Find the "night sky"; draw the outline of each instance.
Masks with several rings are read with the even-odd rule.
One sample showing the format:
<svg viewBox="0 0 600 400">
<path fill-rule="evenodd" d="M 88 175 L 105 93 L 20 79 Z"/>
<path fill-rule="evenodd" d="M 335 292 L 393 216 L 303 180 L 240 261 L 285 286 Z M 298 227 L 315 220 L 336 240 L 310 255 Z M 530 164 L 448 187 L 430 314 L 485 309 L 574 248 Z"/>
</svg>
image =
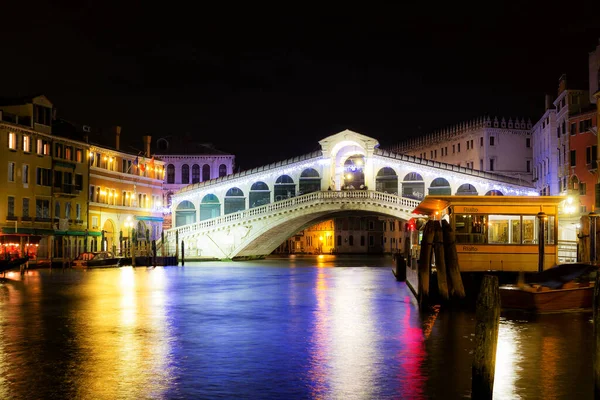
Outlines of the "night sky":
<svg viewBox="0 0 600 400">
<path fill-rule="evenodd" d="M 46 94 L 57 108 L 59 117 L 98 127 L 123 126 L 123 140 L 138 146 L 144 133 L 157 137 L 190 132 L 202 142 L 236 155 L 237 164 L 242 170 L 317 150 L 318 140 L 347 128 L 378 139 L 382 147 L 484 114 L 530 117 L 534 123 L 542 113 L 545 93 L 555 95 L 560 75 L 566 72 L 570 88 L 587 88 L 587 58 L 600 39 L 600 19 L 597 6 L 578 4 L 575 11 L 564 10 L 569 4 L 545 2 L 515 2 L 515 7 L 483 2 L 473 9 L 457 9 L 455 1 L 444 8 L 425 1 L 423 8 L 380 8 L 359 3 L 361 7 L 312 5 L 305 2 L 281 2 L 282 6 L 262 7 L 250 1 L 244 7 L 228 2 L 221 8 L 207 8 L 202 1 L 189 8 L 181 2 L 128 2 L 128 6 L 107 2 L 23 2 L 19 7 L 3 5 L 1 82 L 0 96 Z"/>
</svg>

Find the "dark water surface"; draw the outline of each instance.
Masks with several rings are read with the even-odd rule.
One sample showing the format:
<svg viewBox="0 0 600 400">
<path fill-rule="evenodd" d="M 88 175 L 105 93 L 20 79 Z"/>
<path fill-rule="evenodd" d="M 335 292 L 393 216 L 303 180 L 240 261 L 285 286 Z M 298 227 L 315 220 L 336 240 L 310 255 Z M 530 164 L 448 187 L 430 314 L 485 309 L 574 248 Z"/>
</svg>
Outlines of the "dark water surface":
<svg viewBox="0 0 600 400">
<path fill-rule="evenodd" d="M 30 271 L 23 277 L 13 272 L 0 287 L 0 399 L 417 399 L 428 398 L 451 399 L 469 398 L 474 327 L 474 315 L 467 311 L 420 314 L 408 287 L 393 280 L 389 258 L 326 258 L 275 259 L 240 263 L 205 263 L 176 267 Z M 494 399 L 592 399 L 592 327 L 589 314 L 578 313 L 531 318 L 503 316 L 500 326 Z"/>
</svg>

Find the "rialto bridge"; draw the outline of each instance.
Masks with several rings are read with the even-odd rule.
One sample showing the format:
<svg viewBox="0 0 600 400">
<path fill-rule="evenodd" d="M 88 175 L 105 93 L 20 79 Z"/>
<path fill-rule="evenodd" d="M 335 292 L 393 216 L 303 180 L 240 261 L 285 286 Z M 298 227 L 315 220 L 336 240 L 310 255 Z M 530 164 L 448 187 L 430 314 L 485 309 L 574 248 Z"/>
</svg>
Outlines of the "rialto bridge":
<svg viewBox="0 0 600 400">
<path fill-rule="evenodd" d="M 321 151 L 316 152 L 185 187 L 171 198 L 175 227 L 164 233 L 170 249 L 174 249 L 176 233 L 179 241 L 185 240 L 186 255 L 224 259 L 262 257 L 269 254 L 290 236 L 316 223 L 349 212 L 371 213 L 407 220 L 414 216 L 412 212 L 426 194 L 449 195 L 537 195 L 532 186 L 515 178 L 468 169 L 464 167 L 382 151 L 377 140 L 349 130 L 345 130 L 320 141 Z"/>
</svg>

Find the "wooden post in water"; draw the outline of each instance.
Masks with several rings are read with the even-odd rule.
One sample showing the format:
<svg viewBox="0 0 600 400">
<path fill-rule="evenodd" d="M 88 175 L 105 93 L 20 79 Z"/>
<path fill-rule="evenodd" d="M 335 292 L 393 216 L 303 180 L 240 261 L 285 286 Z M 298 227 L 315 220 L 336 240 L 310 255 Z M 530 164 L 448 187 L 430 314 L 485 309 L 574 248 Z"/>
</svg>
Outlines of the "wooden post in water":
<svg viewBox="0 0 600 400">
<path fill-rule="evenodd" d="M 485 275 L 483 279 L 476 305 L 475 345 L 472 368 L 472 399 L 492 399 L 494 382 L 495 364 L 499 326 L 500 308 L 500 294 L 499 290 L 498 277 L 489 275 Z"/>
<path fill-rule="evenodd" d="M 589 250 L 589 260 L 591 264 L 597 264 L 597 240 L 596 242 L 597 234 L 596 236 L 597 229 L 597 225 L 598 215 L 595 211 L 589 212 L 589 227 L 590 225 L 589 234 L 590 241 Z"/>
<path fill-rule="evenodd" d="M 597 273 L 595 283 L 593 301 L 593 366 L 594 388 L 594 400 L 600 400 L 600 274 Z"/>
<path fill-rule="evenodd" d="M 184 266 L 185 262 L 185 253 L 184 240 L 182 240 L 181 243 L 181 258 L 182 266 Z"/>
<path fill-rule="evenodd" d="M 454 232 L 448 221 L 442 219 L 442 227 L 444 247 L 444 255 L 446 268 L 449 282 L 450 294 L 459 298 L 463 298 L 466 296 L 459 265 Z"/>
<path fill-rule="evenodd" d="M 435 222 L 429 219 L 424 228 L 420 251 L 420 257 L 418 267 L 419 275 L 419 283 L 418 287 L 419 301 L 420 305 L 428 304 L 429 292 L 430 268 L 434 231 L 434 226 Z"/>
<path fill-rule="evenodd" d="M 442 228 L 438 221 L 434 221 L 434 235 L 433 246 L 435 258 L 435 264 L 437 273 L 438 289 L 440 295 L 443 300 L 449 300 L 449 290 L 446 270 L 445 257 Z"/>
</svg>

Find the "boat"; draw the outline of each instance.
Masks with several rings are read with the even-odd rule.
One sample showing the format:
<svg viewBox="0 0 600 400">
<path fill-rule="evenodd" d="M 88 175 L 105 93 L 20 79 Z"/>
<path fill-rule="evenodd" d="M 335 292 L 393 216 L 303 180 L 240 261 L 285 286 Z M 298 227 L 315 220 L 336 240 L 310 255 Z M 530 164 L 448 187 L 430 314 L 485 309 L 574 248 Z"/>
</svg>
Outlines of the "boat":
<svg viewBox="0 0 600 400">
<path fill-rule="evenodd" d="M 4 259 L 0 260 L 0 272 L 5 272 L 10 270 L 15 269 L 26 263 L 29 259 L 29 257 L 25 256 L 27 257 L 20 257 L 12 259 Z"/>
<path fill-rule="evenodd" d="M 515 285 L 500 285 L 501 308 L 506 309 L 514 309 L 537 313 L 544 313 L 591 310 L 592 306 L 594 289 L 594 280 L 598 270 L 597 266 L 585 263 L 569 263 L 558 265 L 542 272 L 533 275 Z"/>
<path fill-rule="evenodd" d="M 119 258 L 115 257 L 112 252 L 106 251 L 99 252 L 84 252 L 80 254 L 77 258 L 73 260 L 72 264 L 72 268 L 93 268 L 110 267 L 114 267 L 118 266 L 119 262 Z"/>
</svg>

